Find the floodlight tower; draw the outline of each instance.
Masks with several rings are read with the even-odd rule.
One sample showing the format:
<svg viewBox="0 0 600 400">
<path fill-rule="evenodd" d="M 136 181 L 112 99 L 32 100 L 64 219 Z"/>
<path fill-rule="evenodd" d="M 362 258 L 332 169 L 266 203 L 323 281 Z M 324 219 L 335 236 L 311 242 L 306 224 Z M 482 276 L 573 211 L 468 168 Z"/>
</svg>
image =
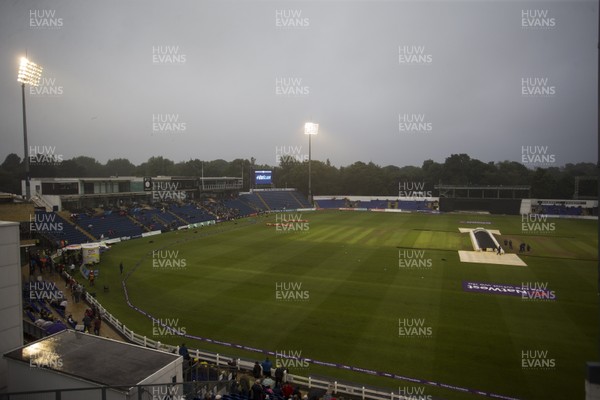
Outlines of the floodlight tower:
<svg viewBox="0 0 600 400">
<path fill-rule="evenodd" d="M 311 182 L 311 137 L 318 134 L 318 129 L 319 125 L 311 122 L 305 123 L 304 132 L 309 138 L 309 151 L 308 174 L 308 199 L 312 207 L 313 202 Z"/>
<path fill-rule="evenodd" d="M 24 151 L 26 195 L 26 199 L 29 200 L 31 196 L 30 189 L 30 174 L 29 167 L 28 144 L 27 134 L 26 115 L 25 90 L 25 85 L 38 86 L 40 81 L 43 68 L 40 66 L 30 61 L 26 57 L 22 57 L 20 61 L 20 65 L 18 73 L 18 77 L 17 81 L 21 83 L 22 99 L 23 121 Z"/>
</svg>

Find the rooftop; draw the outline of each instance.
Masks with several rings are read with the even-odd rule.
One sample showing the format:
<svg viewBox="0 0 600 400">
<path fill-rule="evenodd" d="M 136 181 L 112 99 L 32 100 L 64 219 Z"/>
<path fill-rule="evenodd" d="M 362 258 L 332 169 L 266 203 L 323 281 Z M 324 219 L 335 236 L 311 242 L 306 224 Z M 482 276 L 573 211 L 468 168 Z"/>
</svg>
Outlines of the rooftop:
<svg viewBox="0 0 600 400">
<path fill-rule="evenodd" d="M 102 337 L 78 332 L 71 330 L 65 330 L 22 347 L 5 354 L 6 358 L 23 362 L 52 370 L 102 385 L 131 387 L 142 381 L 168 364 L 174 361 L 180 356 Z"/>
</svg>

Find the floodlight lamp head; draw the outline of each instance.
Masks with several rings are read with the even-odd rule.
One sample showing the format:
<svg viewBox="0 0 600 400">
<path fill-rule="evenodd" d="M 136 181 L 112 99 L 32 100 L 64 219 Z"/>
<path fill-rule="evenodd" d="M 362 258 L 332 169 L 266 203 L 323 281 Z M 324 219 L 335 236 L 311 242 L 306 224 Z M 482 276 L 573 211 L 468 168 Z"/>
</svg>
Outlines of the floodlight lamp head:
<svg viewBox="0 0 600 400">
<path fill-rule="evenodd" d="M 305 123 L 304 133 L 308 135 L 314 135 L 318 134 L 318 130 L 319 124 L 314 123 L 310 122 L 306 122 L 308 123 Z"/>
<path fill-rule="evenodd" d="M 18 73 L 18 82 L 24 84 L 34 86 L 38 86 L 41 78 L 43 68 L 40 66 L 30 61 L 26 57 L 22 57 L 20 61 L 20 65 Z"/>
</svg>

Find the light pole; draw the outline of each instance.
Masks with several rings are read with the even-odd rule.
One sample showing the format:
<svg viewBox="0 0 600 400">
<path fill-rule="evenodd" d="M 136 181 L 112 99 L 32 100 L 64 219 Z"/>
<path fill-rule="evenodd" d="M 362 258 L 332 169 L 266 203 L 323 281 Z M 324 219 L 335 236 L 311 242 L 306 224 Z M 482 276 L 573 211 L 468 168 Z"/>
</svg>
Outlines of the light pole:
<svg viewBox="0 0 600 400">
<path fill-rule="evenodd" d="M 311 137 L 318 134 L 318 129 L 319 125 L 311 122 L 305 123 L 304 132 L 309 138 L 309 151 L 308 174 L 308 199 L 312 207 L 313 204 L 313 200 L 311 182 Z"/>
<path fill-rule="evenodd" d="M 31 196 L 30 189 L 30 176 L 29 165 L 28 144 L 27 133 L 26 116 L 25 93 L 25 85 L 38 86 L 40 81 L 43 68 L 30 61 L 26 57 L 22 57 L 20 61 L 20 65 L 18 73 L 18 82 L 21 83 L 22 98 L 23 120 L 24 150 L 25 174 L 26 196 L 26 200 L 29 200 Z"/>
</svg>

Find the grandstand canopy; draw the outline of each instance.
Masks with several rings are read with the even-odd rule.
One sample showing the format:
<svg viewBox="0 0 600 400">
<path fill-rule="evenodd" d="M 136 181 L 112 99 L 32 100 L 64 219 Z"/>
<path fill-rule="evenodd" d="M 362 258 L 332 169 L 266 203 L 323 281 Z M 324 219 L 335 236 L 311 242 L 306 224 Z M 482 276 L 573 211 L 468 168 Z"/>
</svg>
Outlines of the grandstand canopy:
<svg viewBox="0 0 600 400">
<path fill-rule="evenodd" d="M 509 198 L 514 199 L 529 198 L 531 187 L 528 185 L 502 186 L 480 185 L 451 185 L 439 184 L 434 186 L 434 189 L 438 190 L 439 194 L 439 197 L 460 198 L 469 198 L 492 199 Z"/>
</svg>

